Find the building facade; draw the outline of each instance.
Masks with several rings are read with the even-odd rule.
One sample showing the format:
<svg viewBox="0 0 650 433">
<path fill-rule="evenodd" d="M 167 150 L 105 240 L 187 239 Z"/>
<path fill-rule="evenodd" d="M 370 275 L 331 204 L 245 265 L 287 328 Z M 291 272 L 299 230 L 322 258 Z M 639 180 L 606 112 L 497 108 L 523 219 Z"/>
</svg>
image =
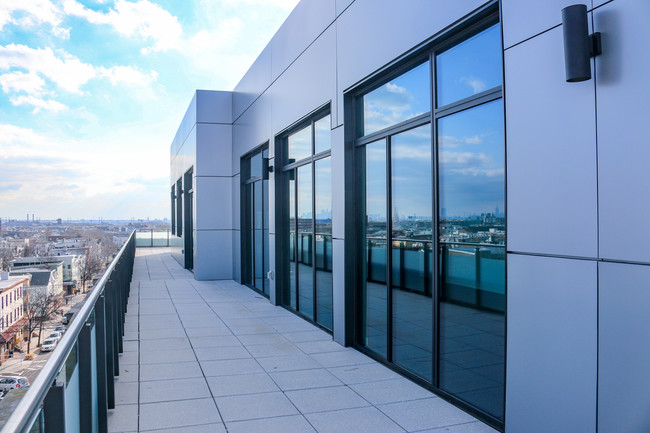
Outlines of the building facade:
<svg viewBox="0 0 650 433">
<path fill-rule="evenodd" d="M 10 276 L 5 271 L 0 274 L 0 362 L 5 361 L 14 350 L 16 346 L 22 339 L 22 329 L 25 322 L 23 307 L 23 298 L 25 289 L 29 287 L 30 276 Z"/>
<path fill-rule="evenodd" d="M 646 246 L 650 230 L 643 222 L 650 209 L 642 194 L 650 187 L 644 119 L 649 111 L 648 61 L 650 31 L 642 20 L 650 14 L 650 3 L 643 0 L 589 1 L 584 19 L 589 33 L 600 33 L 601 52 L 585 59 L 591 78 L 569 83 L 564 38 L 569 31 L 561 10 L 573 2 L 517 0 L 444 2 L 371 0 L 301 1 L 232 92 L 197 91 L 172 143 L 170 188 L 172 228 L 178 244 L 173 255 L 199 279 L 234 279 L 332 333 L 334 341 L 355 347 L 494 426 L 509 432 L 641 432 L 649 430 L 650 296 L 650 251 Z"/>
</svg>

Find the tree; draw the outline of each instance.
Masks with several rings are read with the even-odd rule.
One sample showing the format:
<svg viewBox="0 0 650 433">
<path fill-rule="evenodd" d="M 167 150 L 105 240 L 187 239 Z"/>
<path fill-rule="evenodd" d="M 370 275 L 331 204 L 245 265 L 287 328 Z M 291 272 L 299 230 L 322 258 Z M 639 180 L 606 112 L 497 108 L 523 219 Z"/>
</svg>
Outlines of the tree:
<svg viewBox="0 0 650 433">
<path fill-rule="evenodd" d="M 12 252 L 10 248 L 0 248 L 0 270 L 5 271 L 9 271 L 11 267 L 10 265 L 11 261 L 15 259 L 14 253 Z"/>
<path fill-rule="evenodd" d="M 46 289 L 28 289 L 27 294 L 24 298 L 24 310 L 27 321 L 28 338 L 27 349 L 28 354 L 30 351 L 30 347 L 32 334 L 38 327 L 39 331 L 38 343 L 37 346 L 41 344 L 41 335 L 44 323 L 53 318 L 57 310 L 61 304 L 62 298 L 60 294 L 49 291 Z"/>
<path fill-rule="evenodd" d="M 97 256 L 90 251 L 84 257 L 80 265 L 80 279 L 82 284 L 82 288 L 85 293 L 86 290 L 87 282 L 92 280 L 94 276 L 100 272 L 103 268 L 102 263 L 98 256 Z"/>
</svg>

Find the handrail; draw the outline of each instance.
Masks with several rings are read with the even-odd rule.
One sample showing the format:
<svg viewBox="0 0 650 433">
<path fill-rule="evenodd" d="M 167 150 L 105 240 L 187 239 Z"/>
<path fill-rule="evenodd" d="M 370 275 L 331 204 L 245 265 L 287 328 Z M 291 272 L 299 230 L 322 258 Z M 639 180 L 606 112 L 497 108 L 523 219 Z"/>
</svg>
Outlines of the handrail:
<svg viewBox="0 0 650 433">
<path fill-rule="evenodd" d="M 104 291 L 106 285 L 117 264 L 124 254 L 130 243 L 135 241 L 135 229 L 113 260 L 94 289 L 90 292 L 84 304 L 70 325 L 48 360 L 3 427 L 0 433 L 15 433 L 28 431 L 34 422 L 50 388 L 64 365 L 95 305 L 98 299 Z"/>
<path fill-rule="evenodd" d="M 450 241 L 442 242 L 442 241 L 438 243 L 442 246 L 443 245 L 453 245 L 470 246 L 493 247 L 500 247 L 505 248 L 504 244 L 477 243 L 475 242 L 462 242 Z M 431 240 L 411 238 L 392 238 L 392 241 L 422 242 L 431 243 Z M 371 237 L 367 236 L 366 239 L 375 240 L 380 240 L 387 241 L 387 238 L 383 237 Z"/>
</svg>

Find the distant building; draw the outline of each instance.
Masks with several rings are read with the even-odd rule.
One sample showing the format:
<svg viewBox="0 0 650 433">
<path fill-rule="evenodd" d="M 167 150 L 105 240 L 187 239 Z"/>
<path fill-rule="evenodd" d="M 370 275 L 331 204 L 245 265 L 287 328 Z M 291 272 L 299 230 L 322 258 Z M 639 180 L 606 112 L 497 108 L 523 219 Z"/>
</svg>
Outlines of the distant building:
<svg viewBox="0 0 650 433">
<path fill-rule="evenodd" d="M 63 294 L 63 262 L 55 262 L 41 265 L 40 267 L 34 267 L 11 271 L 10 276 L 30 276 L 30 283 L 28 292 L 32 292 L 36 290 L 43 290 L 49 293 L 56 294 Z"/>
<path fill-rule="evenodd" d="M 22 328 L 24 324 L 23 297 L 24 291 L 29 285 L 30 278 L 26 276 L 10 276 L 5 272 L 0 273 L 0 363 L 9 357 L 9 352 L 15 349 L 22 339 Z"/>
<path fill-rule="evenodd" d="M 44 264 L 62 262 L 63 285 L 69 293 L 75 287 L 80 283 L 80 277 L 81 267 L 84 255 L 61 255 L 59 256 L 37 257 L 18 258 L 13 261 L 11 267 L 11 271 L 33 267 L 37 267 Z"/>
</svg>

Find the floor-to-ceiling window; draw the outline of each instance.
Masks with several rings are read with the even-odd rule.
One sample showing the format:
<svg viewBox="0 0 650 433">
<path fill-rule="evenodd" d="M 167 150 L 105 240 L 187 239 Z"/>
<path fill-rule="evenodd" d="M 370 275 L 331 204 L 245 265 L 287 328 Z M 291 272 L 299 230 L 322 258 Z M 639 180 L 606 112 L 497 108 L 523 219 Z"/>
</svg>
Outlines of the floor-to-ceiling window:
<svg viewBox="0 0 650 433">
<path fill-rule="evenodd" d="M 194 247 L 193 236 L 193 169 L 189 169 L 183 176 L 183 198 L 184 208 L 183 217 L 184 219 L 183 228 L 185 267 L 186 269 L 193 270 Z"/>
<path fill-rule="evenodd" d="M 264 145 L 242 158 L 241 164 L 242 182 L 241 186 L 242 246 L 242 282 L 269 297 L 269 281 L 267 277 L 269 269 L 269 228 L 268 183 L 268 145 Z"/>
<path fill-rule="evenodd" d="M 329 113 L 321 112 L 300 123 L 281 137 L 282 152 L 285 156 L 280 178 L 286 191 L 283 216 L 285 228 L 279 231 L 285 238 L 285 258 L 278 261 L 279 265 L 284 267 L 282 289 L 282 300 L 283 304 L 328 329 L 332 329 L 333 316 L 332 309 L 332 244 L 331 181 L 331 121 Z"/>
<path fill-rule="evenodd" d="M 442 41 L 432 43 L 430 50 L 389 71 L 384 77 L 366 84 L 353 100 L 356 119 L 355 159 L 357 164 L 360 247 L 358 273 L 357 343 L 360 348 L 470 409 L 495 425 L 502 425 L 504 417 L 505 329 L 505 173 L 501 30 L 496 12 Z"/>
</svg>

